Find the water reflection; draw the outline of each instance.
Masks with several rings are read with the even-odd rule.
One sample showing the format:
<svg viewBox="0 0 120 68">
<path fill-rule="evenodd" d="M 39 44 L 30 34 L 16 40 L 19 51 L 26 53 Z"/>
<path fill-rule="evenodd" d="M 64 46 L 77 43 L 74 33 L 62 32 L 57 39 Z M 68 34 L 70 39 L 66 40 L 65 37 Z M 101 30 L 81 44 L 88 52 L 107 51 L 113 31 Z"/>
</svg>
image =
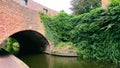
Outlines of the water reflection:
<svg viewBox="0 0 120 68">
<path fill-rule="evenodd" d="M 33 55 L 28 55 L 20 56 L 20 60 L 21 59 L 27 64 L 29 64 L 27 65 L 31 67 L 29 68 L 120 68 L 120 66 L 118 65 L 108 63 L 102 62 L 93 61 L 89 60 L 85 60 L 74 58 L 66 57 L 62 57 L 54 56 L 43 54 L 31 54 Z"/>
</svg>

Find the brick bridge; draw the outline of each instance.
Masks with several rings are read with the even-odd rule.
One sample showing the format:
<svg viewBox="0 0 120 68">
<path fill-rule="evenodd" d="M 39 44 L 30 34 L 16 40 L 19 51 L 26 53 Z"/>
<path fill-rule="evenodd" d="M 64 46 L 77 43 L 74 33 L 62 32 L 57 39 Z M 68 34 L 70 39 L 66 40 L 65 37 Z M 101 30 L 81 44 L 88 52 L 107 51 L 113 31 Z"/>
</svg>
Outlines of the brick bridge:
<svg viewBox="0 0 120 68">
<path fill-rule="evenodd" d="M 49 41 L 45 38 L 45 29 L 43 24 L 41 20 L 40 19 L 39 15 L 39 11 L 42 10 L 46 13 L 50 15 L 52 15 L 52 16 L 57 14 L 57 12 L 53 10 L 39 4 L 31 0 L 0 0 L 0 44 L 3 44 L 5 40 L 9 37 L 11 37 L 15 39 L 19 42 L 20 46 L 20 52 L 24 53 L 28 51 L 29 52 L 33 51 L 37 52 L 41 51 L 50 50 L 51 45 Z M 20 65 L 22 64 L 18 64 L 18 60 L 17 60 L 13 57 L 9 55 L 8 56 L 0 57 L 0 68 L 21 68 L 21 66 Z M 110 0 L 102 0 L 102 7 L 105 8 L 106 8 L 109 1 Z M 22 68 L 26 68 L 27 67 L 22 67 Z"/>
<path fill-rule="evenodd" d="M 41 20 L 40 21 L 39 12 L 41 10 L 46 13 L 50 15 L 52 15 L 52 16 L 57 14 L 57 12 L 53 10 L 41 5 L 37 3 L 32 0 L 0 0 L 0 43 L 1 45 L 4 41 L 5 40 L 9 37 L 11 37 L 17 40 L 20 44 L 20 50 L 24 52 L 29 51 L 42 51 L 46 49 L 50 49 L 49 47 L 50 43 L 45 37 L 45 29 L 43 24 Z M 102 0 L 102 7 L 105 8 L 107 7 L 109 0 Z M 44 47 L 47 46 L 48 46 L 48 47 Z"/>
<path fill-rule="evenodd" d="M 46 47 L 45 46 L 51 45 L 48 43 L 50 43 L 45 37 L 45 29 L 43 24 L 41 20 L 40 19 L 39 15 L 39 11 L 42 10 L 46 13 L 50 15 L 54 15 L 58 13 L 57 12 L 53 10 L 39 4 L 31 0 L 0 0 L 0 43 L 2 44 L 4 41 L 5 40 L 9 37 L 11 37 L 15 39 L 19 42 L 20 46 L 20 50 L 23 52 L 30 51 L 42 51 L 46 49 Z M 47 48 L 49 49 L 48 46 Z"/>
</svg>

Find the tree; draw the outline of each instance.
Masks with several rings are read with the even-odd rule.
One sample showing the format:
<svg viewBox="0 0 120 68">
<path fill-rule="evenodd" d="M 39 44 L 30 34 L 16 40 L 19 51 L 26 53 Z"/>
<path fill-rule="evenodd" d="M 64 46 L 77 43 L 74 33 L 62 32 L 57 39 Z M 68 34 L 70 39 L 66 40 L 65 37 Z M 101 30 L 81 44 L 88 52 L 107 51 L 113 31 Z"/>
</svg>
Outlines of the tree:
<svg viewBox="0 0 120 68">
<path fill-rule="evenodd" d="M 109 0 L 112 2 L 120 2 L 120 0 Z"/>
<path fill-rule="evenodd" d="M 72 0 L 71 3 L 72 7 L 70 9 L 72 10 L 74 15 L 77 15 L 88 12 L 91 10 L 101 6 L 101 0 Z"/>
</svg>

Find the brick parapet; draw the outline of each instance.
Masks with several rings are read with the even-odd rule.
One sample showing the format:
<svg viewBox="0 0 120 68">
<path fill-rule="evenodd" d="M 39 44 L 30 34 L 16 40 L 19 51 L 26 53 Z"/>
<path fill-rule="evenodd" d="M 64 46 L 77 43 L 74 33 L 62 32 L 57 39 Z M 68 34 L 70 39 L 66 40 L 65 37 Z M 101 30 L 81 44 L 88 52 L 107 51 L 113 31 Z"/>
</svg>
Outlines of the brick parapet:
<svg viewBox="0 0 120 68">
<path fill-rule="evenodd" d="M 26 30 L 34 30 L 41 33 L 43 36 L 44 34 L 44 27 L 43 23 L 40 22 L 40 20 L 39 13 L 36 11 L 28 8 L 24 6 L 20 6 L 22 5 L 18 3 L 13 0 L 0 0 L 0 43 L 8 37 L 13 34 L 19 31 Z"/>
<path fill-rule="evenodd" d="M 107 8 L 110 1 L 111 0 L 101 0 L 102 2 L 102 8 L 106 9 Z"/>
</svg>

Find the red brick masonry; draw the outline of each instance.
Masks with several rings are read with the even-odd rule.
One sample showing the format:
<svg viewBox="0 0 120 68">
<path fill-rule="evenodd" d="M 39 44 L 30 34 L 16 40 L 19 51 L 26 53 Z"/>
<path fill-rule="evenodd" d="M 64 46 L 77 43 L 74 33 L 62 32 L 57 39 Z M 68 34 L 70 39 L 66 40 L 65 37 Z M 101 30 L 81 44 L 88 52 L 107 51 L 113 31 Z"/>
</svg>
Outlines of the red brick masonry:
<svg viewBox="0 0 120 68">
<path fill-rule="evenodd" d="M 102 8 L 107 8 L 109 3 L 109 0 L 102 0 Z"/>
<path fill-rule="evenodd" d="M 42 34 L 43 36 L 45 32 L 44 31 L 44 27 L 43 23 L 41 23 L 38 11 L 43 9 L 43 8 L 45 7 L 37 3 L 32 1 L 33 0 L 28 0 L 28 5 L 21 5 L 20 0 L 0 0 L 0 43 L 4 42 L 2 41 L 4 40 L 11 35 L 17 32 L 25 30 L 33 30 L 38 32 Z M 52 13 L 57 13 L 57 12 L 53 10 L 46 7 L 45 8 L 46 8 L 50 11 L 48 13 L 52 15 Z"/>
</svg>

